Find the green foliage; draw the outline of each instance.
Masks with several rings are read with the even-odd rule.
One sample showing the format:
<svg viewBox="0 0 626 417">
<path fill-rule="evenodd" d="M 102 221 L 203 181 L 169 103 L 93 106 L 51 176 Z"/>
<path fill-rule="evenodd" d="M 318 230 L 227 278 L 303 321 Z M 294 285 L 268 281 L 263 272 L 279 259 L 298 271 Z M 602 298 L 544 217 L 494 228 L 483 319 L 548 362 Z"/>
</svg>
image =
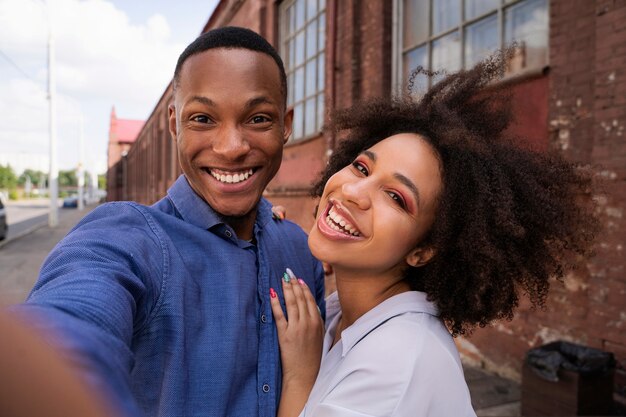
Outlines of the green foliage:
<svg viewBox="0 0 626 417">
<path fill-rule="evenodd" d="M 17 178 L 12 168 L 8 165 L 6 166 L 0 165 L 0 188 L 7 189 L 11 189 L 16 187 L 17 183 Z"/>
<path fill-rule="evenodd" d="M 9 199 L 12 200 L 18 200 L 19 196 L 17 190 L 15 189 L 11 189 L 8 194 Z"/>
<path fill-rule="evenodd" d="M 65 171 L 60 169 L 58 177 L 58 183 L 59 187 L 74 187 L 78 185 L 77 177 L 75 170 L 69 170 Z"/>
<path fill-rule="evenodd" d="M 39 187 L 44 186 L 47 175 L 41 171 L 29 169 L 25 169 L 18 179 L 18 184 L 22 186 L 26 183 L 26 178 L 29 177 L 33 186 Z M 44 183 L 39 184 L 43 179 Z"/>
<path fill-rule="evenodd" d="M 98 177 L 98 189 L 102 190 L 106 190 L 106 185 L 107 187 L 106 180 L 106 175 L 104 174 L 99 174 Z"/>
</svg>

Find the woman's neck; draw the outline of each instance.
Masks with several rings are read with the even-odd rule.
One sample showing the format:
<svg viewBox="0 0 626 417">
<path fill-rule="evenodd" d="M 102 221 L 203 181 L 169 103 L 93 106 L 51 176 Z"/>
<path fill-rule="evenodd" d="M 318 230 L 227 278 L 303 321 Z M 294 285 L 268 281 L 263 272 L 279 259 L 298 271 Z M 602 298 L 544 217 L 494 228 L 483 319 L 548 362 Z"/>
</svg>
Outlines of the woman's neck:
<svg viewBox="0 0 626 417">
<path fill-rule="evenodd" d="M 388 277 L 375 275 L 365 275 L 347 271 L 335 270 L 337 290 L 342 313 L 340 325 L 337 330 L 338 335 L 339 334 L 366 313 L 384 301 L 393 296 L 410 290 L 410 286 L 405 280 L 397 278 L 392 275 Z"/>
</svg>

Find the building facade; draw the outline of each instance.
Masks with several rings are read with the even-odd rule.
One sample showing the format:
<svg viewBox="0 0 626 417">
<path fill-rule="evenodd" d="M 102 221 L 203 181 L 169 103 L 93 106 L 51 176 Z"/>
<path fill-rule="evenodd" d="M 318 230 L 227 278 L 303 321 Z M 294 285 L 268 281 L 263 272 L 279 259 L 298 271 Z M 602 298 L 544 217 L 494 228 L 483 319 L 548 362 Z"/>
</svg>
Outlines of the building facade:
<svg viewBox="0 0 626 417">
<path fill-rule="evenodd" d="M 475 331 L 470 337 L 456 340 L 466 359 L 518 380 L 525 351 L 559 338 L 614 352 L 623 370 L 626 358 L 626 275 L 624 269 L 626 186 L 626 143 L 623 138 L 626 121 L 626 2 L 622 0 L 489 0 L 478 2 L 459 0 L 221 0 L 202 31 L 228 25 L 249 27 L 267 38 L 282 54 L 288 76 L 289 103 L 295 110 L 293 134 L 285 148 L 282 167 L 265 192 L 272 202 L 285 206 L 289 217 L 307 229 L 312 226 L 315 202 L 308 196 L 308 190 L 334 149 L 338 138 L 324 126 L 331 111 L 351 106 L 364 98 L 404 93 L 412 70 L 418 65 L 431 69 L 452 71 L 468 67 L 501 46 L 516 42 L 516 52 L 504 80 L 493 87 L 511 91 L 516 118 L 512 133 L 531 140 L 530 146 L 540 149 L 558 148 L 571 159 L 598 166 L 605 180 L 604 193 L 597 195 L 606 226 L 598 244 L 596 256 L 561 282 L 555 282 L 545 309 L 532 311 L 524 299 L 514 320 Z M 180 173 L 175 145 L 167 130 L 168 107 L 172 99 L 170 86 L 164 93 L 125 158 L 124 197 L 147 204 L 158 200 Z M 428 80 L 413 81 L 413 91 L 427 87 Z M 624 373 L 618 370 L 617 389 L 624 391 Z"/>
</svg>

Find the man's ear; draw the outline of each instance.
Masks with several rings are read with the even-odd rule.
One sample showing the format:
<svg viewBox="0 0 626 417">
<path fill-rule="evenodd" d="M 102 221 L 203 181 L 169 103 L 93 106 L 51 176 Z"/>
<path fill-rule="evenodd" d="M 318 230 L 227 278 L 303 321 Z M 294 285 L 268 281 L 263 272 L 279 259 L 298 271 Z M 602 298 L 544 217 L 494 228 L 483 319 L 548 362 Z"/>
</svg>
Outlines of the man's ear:
<svg viewBox="0 0 626 417">
<path fill-rule="evenodd" d="M 405 259 L 407 264 L 413 267 L 420 267 L 425 265 L 430 262 L 437 252 L 431 247 L 419 247 L 414 249 L 407 255 Z"/>
<path fill-rule="evenodd" d="M 169 133 L 170 132 L 172 138 L 175 142 L 177 139 L 177 129 L 176 110 L 174 104 L 170 104 L 168 107 Z"/>
<path fill-rule="evenodd" d="M 285 144 L 288 140 L 292 132 L 293 119 L 294 111 L 293 107 L 291 107 L 286 110 L 284 118 L 284 123 L 283 140 Z"/>
</svg>

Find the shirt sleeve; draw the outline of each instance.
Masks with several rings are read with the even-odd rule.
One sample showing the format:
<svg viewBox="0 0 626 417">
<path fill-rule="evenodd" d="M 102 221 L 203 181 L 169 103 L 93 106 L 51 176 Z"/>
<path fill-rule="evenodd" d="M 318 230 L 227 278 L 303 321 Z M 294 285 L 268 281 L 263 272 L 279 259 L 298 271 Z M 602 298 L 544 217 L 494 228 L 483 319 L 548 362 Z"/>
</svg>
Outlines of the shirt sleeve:
<svg viewBox="0 0 626 417">
<path fill-rule="evenodd" d="M 131 394 L 129 377 L 134 358 L 131 349 L 132 336 L 147 320 L 158 297 L 164 271 L 165 249 L 155 231 L 137 207 L 127 203 L 115 203 L 102 206 L 92 212 L 61 241 L 48 256 L 42 267 L 39 278 L 26 302 L 13 307 L 12 311 L 33 324 L 51 339 L 72 362 L 79 367 L 86 380 L 121 408 L 120 412 L 126 415 L 141 415 Z"/>
</svg>

